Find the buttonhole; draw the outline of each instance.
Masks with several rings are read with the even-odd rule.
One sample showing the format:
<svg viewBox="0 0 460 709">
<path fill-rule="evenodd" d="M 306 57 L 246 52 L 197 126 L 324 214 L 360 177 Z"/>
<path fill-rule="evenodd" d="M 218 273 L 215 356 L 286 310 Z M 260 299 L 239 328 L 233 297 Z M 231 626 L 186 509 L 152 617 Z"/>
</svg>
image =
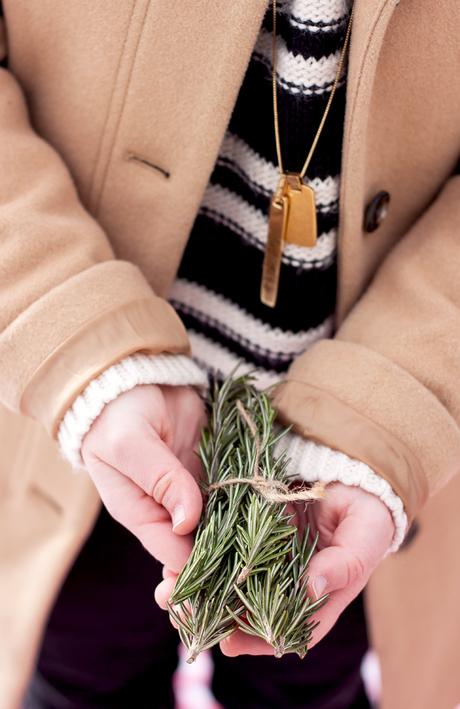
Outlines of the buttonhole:
<svg viewBox="0 0 460 709">
<path fill-rule="evenodd" d="M 163 175 L 166 179 L 170 179 L 171 173 L 165 169 L 142 156 L 138 154 L 131 152 L 127 152 L 125 156 L 127 161 L 133 161 L 139 163 L 152 169 L 158 172 Z"/>
</svg>

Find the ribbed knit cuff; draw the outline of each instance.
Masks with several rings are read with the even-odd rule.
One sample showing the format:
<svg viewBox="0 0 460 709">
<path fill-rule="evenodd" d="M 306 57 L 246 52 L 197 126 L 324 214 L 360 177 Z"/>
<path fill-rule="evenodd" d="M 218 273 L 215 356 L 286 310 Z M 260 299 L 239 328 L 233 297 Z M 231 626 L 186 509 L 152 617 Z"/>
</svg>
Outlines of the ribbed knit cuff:
<svg viewBox="0 0 460 709">
<path fill-rule="evenodd" d="M 84 437 L 97 417 L 100 415 L 106 404 L 114 400 L 121 394 L 139 385 L 153 384 L 164 385 L 188 385 L 196 387 L 203 392 L 207 389 L 208 381 L 206 373 L 196 365 L 192 359 L 184 355 L 161 354 L 155 355 L 134 354 L 113 365 L 92 381 L 88 385 L 65 414 L 58 431 L 58 440 L 61 452 L 66 459 L 75 468 L 82 468 L 81 447 Z"/>
<path fill-rule="evenodd" d="M 320 481 L 324 483 L 340 482 L 349 485 L 357 486 L 379 497 L 391 512 L 395 526 L 395 533 L 390 547 L 387 554 L 396 551 L 402 543 L 407 530 L 408 521 L 402 502 L 386 480 L 376 473 L 366 464 L 360 461 L 349 457 L 345 454 L 315 442 L 307 440 L 296 434 L 289 433 L 280 440 L 277 449 L 277 454 L 286 453 L 289 459 L 288 472 L 294 478 L 299 478 L 307 482 L 313 482 Z"/>
</svg>

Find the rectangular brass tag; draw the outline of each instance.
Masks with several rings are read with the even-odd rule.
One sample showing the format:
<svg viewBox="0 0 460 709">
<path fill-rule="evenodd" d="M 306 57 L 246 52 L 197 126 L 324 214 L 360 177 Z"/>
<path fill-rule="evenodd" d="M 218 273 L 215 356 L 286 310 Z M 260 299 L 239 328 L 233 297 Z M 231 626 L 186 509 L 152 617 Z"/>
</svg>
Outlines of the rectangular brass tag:
<svg viewBox="0 0 460 709">
<path fill-rule="evenodd" d="M 289 213 L 285 236 L 285 242 L 306 247 L 311 247 L 315 246 L 317 239 L 317 229 L 315 199 L 315 195 L 313 189 L 303 183 L 299 175 L 287 174 L 286 179 L 285 193 L 289 201 Z"/>
</svg>

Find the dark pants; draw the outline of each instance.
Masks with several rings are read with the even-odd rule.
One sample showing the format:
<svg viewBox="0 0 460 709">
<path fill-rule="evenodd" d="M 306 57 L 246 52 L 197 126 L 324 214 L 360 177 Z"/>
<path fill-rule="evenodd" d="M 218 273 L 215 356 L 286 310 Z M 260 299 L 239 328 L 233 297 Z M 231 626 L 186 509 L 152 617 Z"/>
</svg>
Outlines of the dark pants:
<svg viewBox="0 0 460 709">
<path fill-rule="evenodd" d="M 170 625 L 166 614 L 158 609 L 153 599 L 153 590 L 161 575 L 160 565 L 149 556 L 135 538 L 110 518 L 106 512 L 102 512 L 93 532 L 76 561 L 61 591 L 49 620 L 35 673 L 23 709 L 168 709 L 174 706 L 170 680 L 177 663 L 177 635 Z M 225 658 L 217 649 L 214 655 L 215 668 L 213 690 L 219 702 L 227 709 L 365 709 L 369 706 L 365 698 L 359 672 L 360 663 L 367 647 L 362 601 L 358 599 L 343 615 L 329 635 L 301 661 L 295 656 L 289 655 L 279 660 L 269 657 Z"/>
</svg>

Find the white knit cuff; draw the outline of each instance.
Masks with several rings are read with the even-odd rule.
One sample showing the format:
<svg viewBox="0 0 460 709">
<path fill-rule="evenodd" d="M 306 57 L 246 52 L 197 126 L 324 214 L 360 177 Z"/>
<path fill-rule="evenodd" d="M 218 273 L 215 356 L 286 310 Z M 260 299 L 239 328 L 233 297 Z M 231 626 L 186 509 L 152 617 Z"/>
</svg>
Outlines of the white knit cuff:
<svg viewBox="0 0 460 709">
<path fill-rule="evenodd" d="M 395 533 L 390 547 L 387 554 L 396 551 L 401 544 L 407 531 L 408 521 L 401 499 L 393 490 L 388 482 L 374 471 L 366 464 L 360 461 L 349 457 L 343 453 L 312 441 L 307 440 L 294 433 L 288 433 L 279 442 L 277 448 L 277 454 L 285 453 L 289 459 L 288 472 L 292 477 L 299 478 L 307 482 L 320 481 L 324 483 L 339 482 L 349 485 L 357 486 L 377 496 L 388 508 L 392 515 L 395 526 Z"/>
<path fill-rule="evenodd" d="M 111 366 L 88 384 L 85 390 L 79 395 L 65 415 L 58 430 L 58 440 L 61 452 L 74 468 L 82 468 L 81 447 L 84 437 L 97 417 L 99 416 L 106 404 L 114 400 L 121 394 L 139 385 L 153 384 L 170 385 L 191 385 L 205 392 L 208 385 L 207 375 L 192 359 L 185 355 L 161 354 L 156 355 L 134 354 Z"/>
</svg>

